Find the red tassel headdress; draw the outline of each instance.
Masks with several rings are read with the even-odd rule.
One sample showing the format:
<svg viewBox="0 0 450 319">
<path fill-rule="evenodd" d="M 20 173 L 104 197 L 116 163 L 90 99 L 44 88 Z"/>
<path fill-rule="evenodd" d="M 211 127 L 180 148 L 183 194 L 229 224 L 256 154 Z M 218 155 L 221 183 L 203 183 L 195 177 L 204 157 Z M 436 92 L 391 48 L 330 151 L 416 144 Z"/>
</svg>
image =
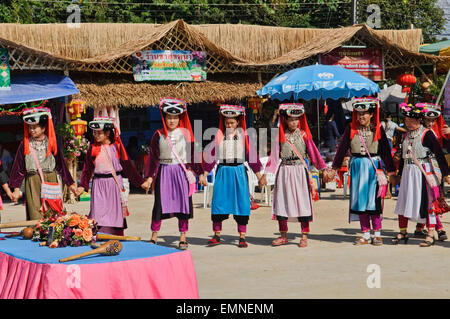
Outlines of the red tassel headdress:
<svg viewBox="0 0 450 319">
<path fill-rule="evenodd" d="M 364 97 L 366 98 L 355 98 L 352 104 L 353 106 L 353 111 L 352 118 L 350 140 L 358 133 L 359 129 L 359 123 L 356 116 L 358 112 L 363 112 L 368 111 L 373 112 L 372 123 L 375 130 L 373 141 L 378 141 L 381 137 L 381 133 L 380 129 L 381 125 L 380 120 L 380 115 L 379 98 Z"/>
<path fill-rule="evenodd" d="M 312 135 L 309 128 L 304 112 L 304 108 L 303 104 L 299 103 L 285 103 L 279 105 L 279 110 L 281 117 L 280 116 L 279 137 L 279 143 L 286 143 L 285 131 L 289 128 L 287 128 L 287 117 L 294 117 L 299 118 L 298 128 L 304 132 L 309 139 L 312 139 Z"/>
<path fill-rule="evenodd" d="M 115 134 L 114 137 L 115 140 L 114 143 L 117 147 L 117 156 L 123 160 L 128 160 L 128 156 L 126 152 L 125 148 L 121 140 L 118 122 L 114 108 L 106 109 L 108 108 L 102 108 L 100 116 L 100 109 L 94 109 L 94 117 L 93 121 L 89 122 L 89 127 L 94 130 L 114 129 Z M 101 149 L 101 145 L 97 143 L 92 143 L 92 155 L 94 158 L 100 153 Z"/>
<path fill-rule="evenodd" d="M 249 149 L 249 138 L 247 134 L 246 123 L 245 110 L 245 106 L 235 105 L 230 105 L 224 104 L 220 105 L 219 114 L 219 128 L 216 137 L 216 146 L 220 145 L 221 141 L 223 140 L 226 129 L 225 126 L 225 118 L 237 118 L 239 123 L 238 122 L 238 126 L 243 130 L 245 138 L 245 145 L 247 152 Z"/>
<path fill-rule="evenodd" d="M 46 156 L 51 154 L 56 155 L 57 153 L 57 145 L 56 138 L 51 111 L 50 109 L 44 106 L 48 102 L 46 99 L 41 106 L 37 107 L 27 108 L 22 111 L 23 118 L 24 122 L 24 154 L 26 155 L 30 154 L 29 143 L 29 124 L 38 124 L 42 116 L 47 116 L 48 118 L 45 133 L 48 138 L 48 148 Z"/>
<path fill-rule="evenodd" d="M 188 142 L 194 142 L 194 136 L 189 118 L 187 112 L 187 104 L 184 100 L 173 98 L 166 97 L 160 100 L 160 108 L 161 116 L 163 124 L 163 128 L 159 132 L 163 135 L 167 137 L 168 133 L 164 114 L 179 115 L 179 121 L 178 128 L 183 128 L 182 132 Z"/>
</svg>

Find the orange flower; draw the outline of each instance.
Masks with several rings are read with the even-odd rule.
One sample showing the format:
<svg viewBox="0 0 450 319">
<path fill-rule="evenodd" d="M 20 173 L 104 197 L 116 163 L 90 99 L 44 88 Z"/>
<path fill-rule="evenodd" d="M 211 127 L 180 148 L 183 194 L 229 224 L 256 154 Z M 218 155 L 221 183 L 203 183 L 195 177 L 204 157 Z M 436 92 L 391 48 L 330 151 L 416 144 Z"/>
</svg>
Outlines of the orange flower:
<svg viewBox="0 0 450 319">
<path fill-rule="evenodd" d="M 79 224 L 78 226 L 82 229 L 85 229 L 89 227 L 89 220 L 87 219 L 82 219 Z"/>
<path fill-rule="evenodd" d="M 54 241 L 48 246 L 51 248 L 57 248 L 58 246 L 58 241 Z"/>
<path fill-rule="evenodd" d="M 72 227 L 77 226 L 80 222 L 80 216 L 75 214 L 71 216 L 69 222 L 69 226 Z"/>
<path fill-rule="evenodd" d="M 83 235 L 83 231 L 84 230 L 80 229 L 76 228 L 78 229 L 74 229 L 75 236 L 81 237 Z"/>
<path fill-rule="evenodd" d="M 90 242 L 92 239 L 92 230 L 89 228 L 85 229 L 84 228 L 82 235 L 83 239 L 87 242 Z"/>
</svg>

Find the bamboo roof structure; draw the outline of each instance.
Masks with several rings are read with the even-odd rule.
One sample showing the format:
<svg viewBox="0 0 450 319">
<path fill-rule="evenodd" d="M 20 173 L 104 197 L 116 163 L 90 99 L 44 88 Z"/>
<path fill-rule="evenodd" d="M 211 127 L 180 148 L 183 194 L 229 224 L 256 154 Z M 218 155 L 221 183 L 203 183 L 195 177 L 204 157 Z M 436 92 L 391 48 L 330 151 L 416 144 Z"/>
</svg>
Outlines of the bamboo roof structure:
<svg viewBox="0 0 450 319">
<path fill-rule="evenodd" d="M 74 81 L 81 92 L 79 97 L 86 99 L 89 105 L 97 107 L 108 105 L 141 106 L 155 104 L 162 95 L 177 95 L 191 103 L 209 100 L 250 97 L 262 86 L 261 78 L 245 76 L 241 74 L 266 74 L 270 76 L 295 68 L 319 62 L 320 55 L 344 45 L 353 45 L 382 48 L 386 70 L 441 62 L 449 58 L 419 53 L 422 37 L 421 29 L 403 30 L 374 30 L 365 25 L 357 25 L 335 29 L 309 29 L 227 24 L 211 25 L 189 25 L 180 19 L 166 24 L 128 24 L 92 23 L 80 24 L 79 28 L 69 28 L 67 24 L 40 24 L 34 25 L 0 24 L 0 46 L 9 49 L 10 65 L 12 71 L 53 70 L 76 74 Z M 175 50 L 206 51 L 208 80 L 201 83 L 178 83 L 156 82 L 137 83 L 132 80 L 132 54 L 143 50 Z M 221 77 L 210 76 L 228 74 L 228 80 L 217 80 Z"/>
</svg>

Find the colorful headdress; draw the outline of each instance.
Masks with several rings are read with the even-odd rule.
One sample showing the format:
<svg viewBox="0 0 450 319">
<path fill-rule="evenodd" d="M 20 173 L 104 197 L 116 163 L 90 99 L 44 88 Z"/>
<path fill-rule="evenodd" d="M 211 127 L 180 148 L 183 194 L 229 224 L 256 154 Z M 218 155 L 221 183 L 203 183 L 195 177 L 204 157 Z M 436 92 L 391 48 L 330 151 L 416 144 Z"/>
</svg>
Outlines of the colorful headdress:
<svg viewBox="0 0 450 319">
<path fill-rule="evenodd" d="M 352 104 L 353 110 L 358 112 L 373 111 L 377 109 L 378 108 L 379 100 L 376 98 L 355 98 Z"/>
<path fill-rule="evenodd" d="M 45 100 L 39 107 L 35 107 L 27 108 L 23 109 L 22 113 L 24 124 L 24 154 L 26 155 L 30 154 L 29 143 L 29 125 L 35 124 L 39 124 L 42 119 L 46 119 L 47 121 L 45 134 L 47 135 L 48 139 L 48 149 L 46 155 L 47 156 L 51 153 L 55 156 L 57 153 L 57 144 L 51 111 L 50 109 L 44 106 L 49 100 Z"/>
<path fill-rule="evenodd" d="M 428 110 L 429 109 L 422 104 L 424 103 L 419 103 L 415 105 L 405 103 L 401 103 L 403 104 L 400 104 L 400 109 L 402 114 L 407 117 L 418 119 L 422 119 L 425 115 Z"/>
<path fill-rule="evenodd" d="M 114 108 L 106 108 L 106 107 L 100 110 L 98 108 L 94 110 L 94 117 L 93 121 L 89 122 L 89 127 L 94 130 L 103 130 L 114 129 L 114 143 L 117 147 L 117 156 L 123 160 L 128 160 L 128 156 L 122 142 L 120 137 L 120 133 L 117 121 L 117 117 Z M 92 143 L 92 155 L 94 158 L 100 153 L 101 149 L 101 145 L 97 143 Z"/>
<path fill-rule="evenodd" d="M 232 118 L 240 116 L 245 115 L 245 107 L 237 105 L 220 105 L 220 107 L 219 111 L 223 116 L 228 118 Z"/>
<path fill-rule="evenodd" d="M 294 117 L 299 117 L 305 113 L 304 107 L 303 104 L 299 103 L 285 103 L 279 105 L 279 110 L 280 114 L 287 116 Z"/>
<path fill-rule="evenodd" d="M 443 118 L 440 105 L 429 103 L 417 103 L 416 106 L 421 106 L 426 110 L 425 113 L 424 117 L 430 119 L 435 119 L 432 129 L 437 137 L 438 140 L 441 146 L 443 146 L 443 141 L 448 138 L 450 137 L 443 134 L 442 135 L 442 130 L 445 124 L 446 124 Z"/>
<path fill-rule="evenodd" d="M 115 129 L 114 128 L 115 124 L 115 118 L 110 117 L 110 116 L 107 109 L 105 108 L 104 108 L 100 111 L 99 109 L 95 109 L 94 112 L 94 116 L 93 120 L 87 125 L 93 130 Z"/>
<path fill-rule="evenodd" d="M 373 112 L 373 118 L 372 116 L 373 125 L 375 128 L 375 132 L 373 140 L 377 141 L 381 138 L 381 134 L 380 127 L 381 127 L 379 109 L 379 98 L 365 97 L 363 98 L 355 98 L 352 103 L 353 111 L 352 118 L 350 140 L 358 133 L 359 129 L 359 123 L 357 119 L 357 112 Z"/>
<path fill-rule="evenodd" d="M 177 115 L 186 112 L 187 107 L 187 103 L 184 100 L 172 98 L 164 98 L 160 100 L 160 108 L 164 113 L 169 114 Z"/>
<path fill-rule="evenodd" d="M 241 127 L 244 133 L 245 137 L 245 145 L 247 152 L 249 149 L 249 138 L 247 134 L 246 123 L 245 108 L 244 106 L 223 104 L 224 105 L 220 105 L 219 112 L 219 129 L 217 133 L 215 138 L 217 147 L 219 145 L 224 137 L 225 131 L 226 131 L 225 126 L 225 118 L 238 118 L 239 122 L 239 127 Z"/>
<path fill-rule="evenodd" d="M 189 118 L 187 112 L 187 104 L 184 100 L 173 98 L 167 97 L 160 100 L 160 108 L 161 116 L 163 124 L 163 128 L 159 132 L 167 137 L 168 133 L 166 124 L 164 114 L 179 115 L 179 123 L 178 128 L 183 128 L 182 132 L 188 142 L 194 142 L 194 136 Z"/>
<path fill-rule="evenodd" d="M 436 119 L 441 116 L 441 108 L 439 105 L 430 103 L 417 103 L 416 106 L 420 106 L 426 109 L 426 112 L 424 116 L 426 118 L 432 119 Z"/>
<path fill-rule="evenodd" d="M 304 112 L 305 112 L 303 104 L 297 103 L 285 103 L 279 105 L 279 112 L 282 116 L 280 117 L 279 136 L 278 138 L 280 143 L 286 143 L 285 131 L 287 130 L 287 126 L 286 117 L 294 117 L 299 118 L 299 122 L 298 127 L 299 129 L 304 131 L 309 139 L 312 139 L 312 135 L 309 128 L 308 124 L 306 120 L 306 116 L 304 116 Z"/>
</svg>

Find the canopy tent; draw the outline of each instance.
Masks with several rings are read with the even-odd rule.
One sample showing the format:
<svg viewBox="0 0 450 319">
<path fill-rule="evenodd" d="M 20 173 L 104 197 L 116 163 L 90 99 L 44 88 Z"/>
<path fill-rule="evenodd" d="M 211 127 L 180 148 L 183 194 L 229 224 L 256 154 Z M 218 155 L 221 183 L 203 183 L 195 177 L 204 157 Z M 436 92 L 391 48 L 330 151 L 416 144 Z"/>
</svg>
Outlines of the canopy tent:
<svg viewBox="0 0 450 319">
<path fill-rule="evenodd" d="M 77 94 L 79 92 L 74 83 L 69 77 L 52 73 L 34 73 L 30 74 L 11 74 L 11 90 L 0 91 L 0 105 L 9 104 L 15 104 L 50 99 Z"/>
<path fill-rule="evenodd" d="M 440 51 L 449 47 L 450 47 L 450 40 L 444 40 L 446 41 L 441 41 L 436 43 L 430 44 L 422 45 L 419 50 L 420 53 L 438 55 L 443 55 L 439 53 L 441 52 Z"/>
</svg>

